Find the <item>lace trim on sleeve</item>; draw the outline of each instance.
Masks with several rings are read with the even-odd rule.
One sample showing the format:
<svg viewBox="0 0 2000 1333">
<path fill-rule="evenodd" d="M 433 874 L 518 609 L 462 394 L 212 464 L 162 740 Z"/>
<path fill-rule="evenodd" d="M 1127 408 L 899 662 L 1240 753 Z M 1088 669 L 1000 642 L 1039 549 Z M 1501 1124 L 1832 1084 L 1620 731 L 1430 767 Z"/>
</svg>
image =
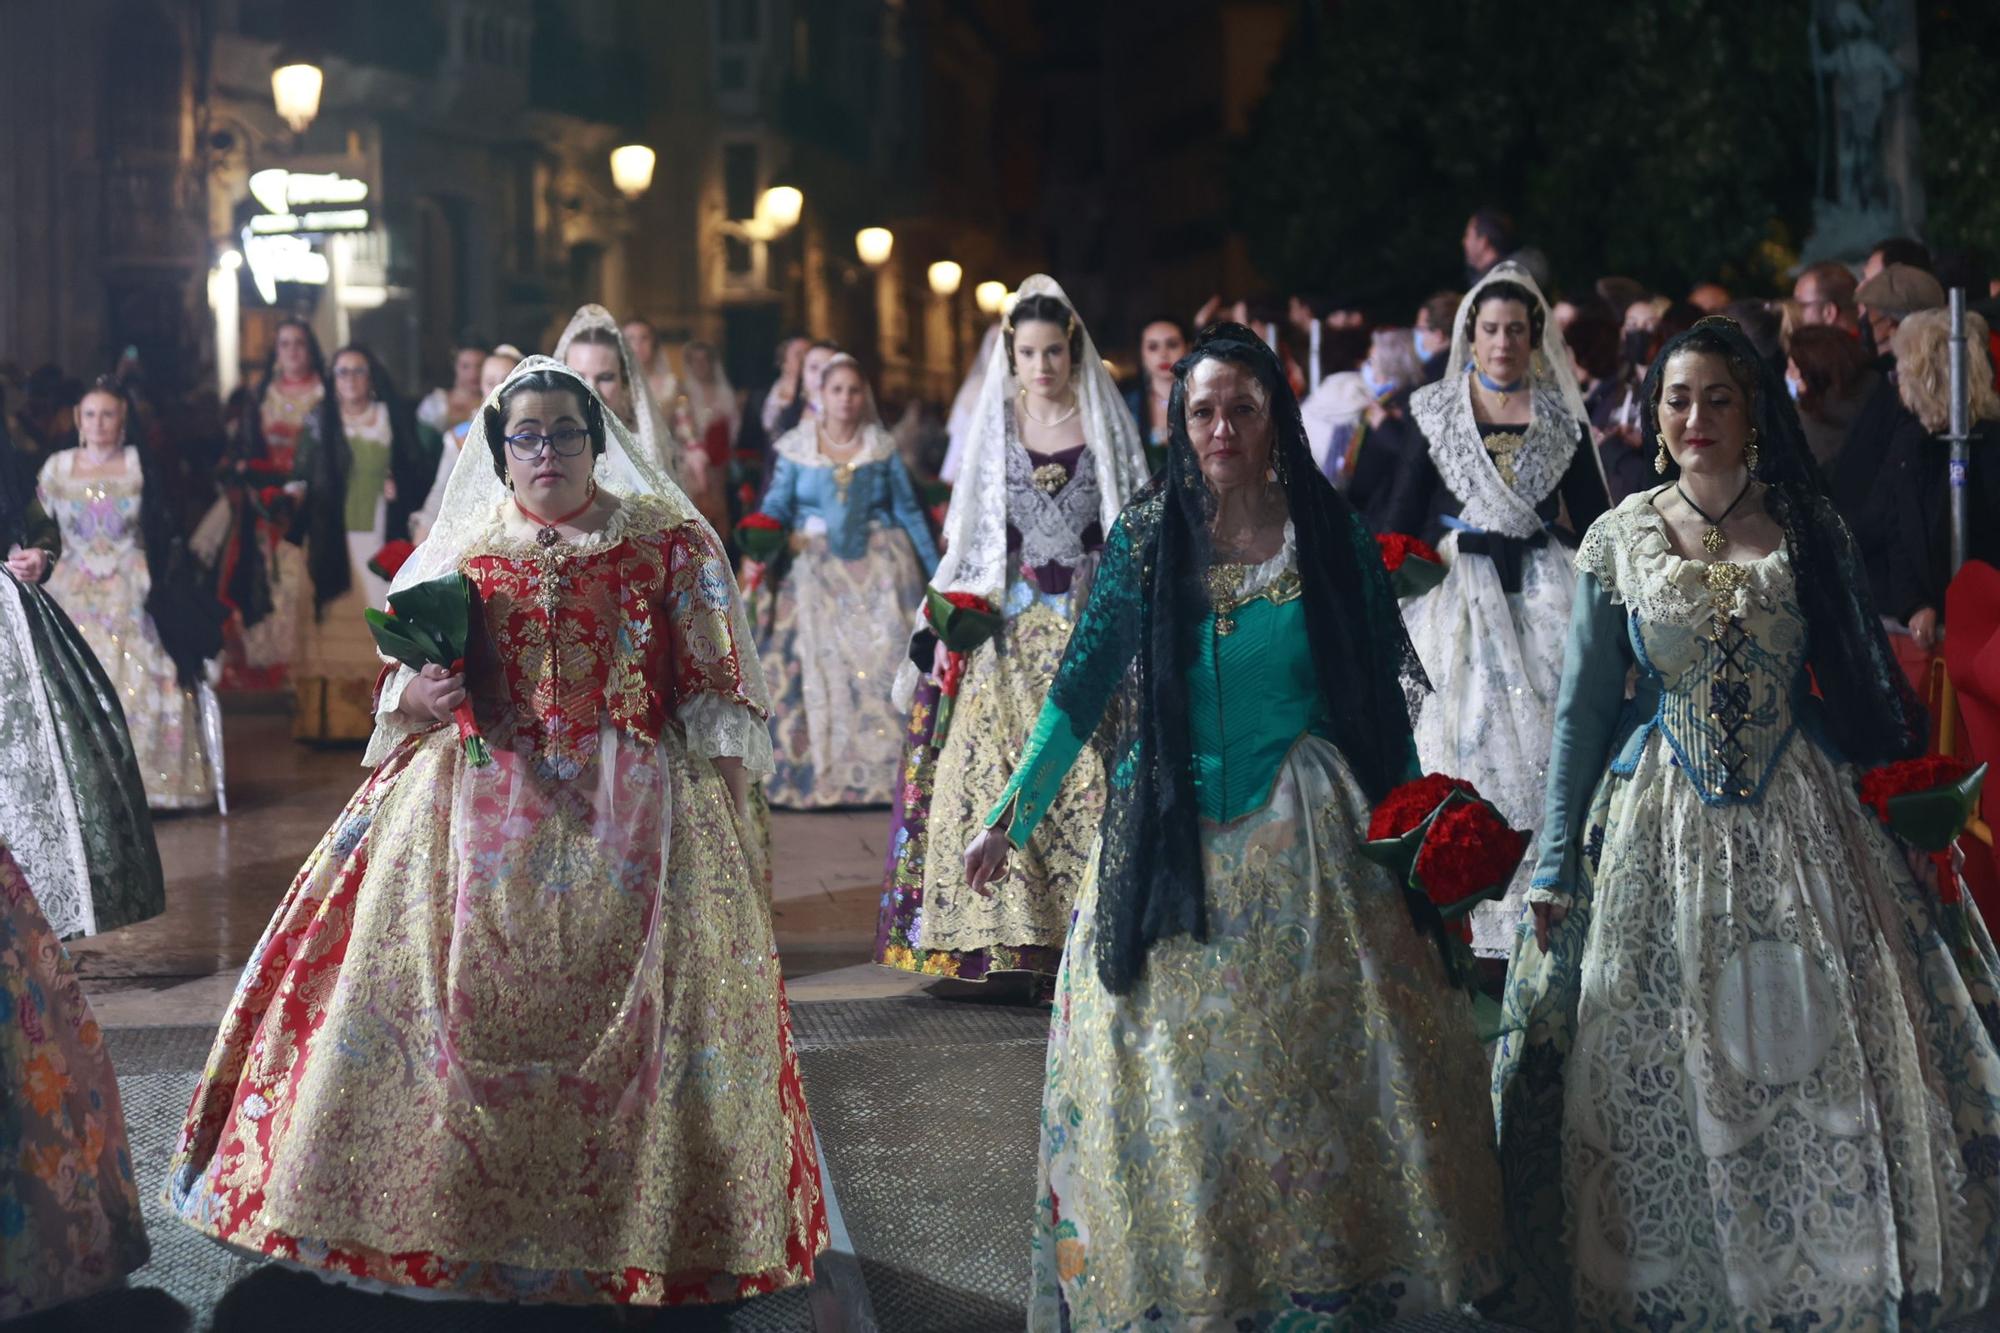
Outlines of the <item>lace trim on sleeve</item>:
<svg viewBox="0 0 2000 1333">
<path fill-rule="evenodd" d="M 710 693 L 703 693 L 690 698 L 679 707 L 679 719 L 685 731 L 689 752 L 708 758 L 733 757 L 741 760 L 752 777 L 761 780 L 775 771 L 774 757 L 767 722 L 743 702 Z"/>
</svg>

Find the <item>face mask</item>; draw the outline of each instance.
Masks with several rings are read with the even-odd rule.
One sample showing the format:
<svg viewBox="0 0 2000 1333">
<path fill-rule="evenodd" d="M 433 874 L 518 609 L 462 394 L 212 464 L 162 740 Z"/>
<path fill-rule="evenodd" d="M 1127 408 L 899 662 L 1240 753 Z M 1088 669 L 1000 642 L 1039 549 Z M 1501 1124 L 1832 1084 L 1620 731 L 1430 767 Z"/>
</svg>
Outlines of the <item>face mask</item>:
<svg viewBox="0 0 2000 1333">
<path fill-rule="evenodd" d="M 1396 390 L 1400 383 L 1394 379 L 1387 379 L 1379 377 L 1372 363 L 1364 361 L 1360 372 L 1371 397 L 1379 399 Z"/>
<path fill-rule="evenodd" d="M 1799 400 L 1802 392 L 1802 384 L 1787 376 L 1786 383 L 1787 390 L 1790 396 L 1795 402 Z"/>
<path fill-rule="evenodd" d="M 1651 332 L 1643 329 L 1627 330 L 1621 338 L 1621 357 L 1627 364 L 1635 366 L 1643 364 L 1647 358 L 1652 348 L 1653 336 Z"/>
<path fill-rule="evenodd" d="M 1411 337 L 1412 349 L 1420 366 L 1428 357 L 1427 350 L 1425 346 L 1425 335 L 1421 330 L 1411 329 Z"/>
</svg>

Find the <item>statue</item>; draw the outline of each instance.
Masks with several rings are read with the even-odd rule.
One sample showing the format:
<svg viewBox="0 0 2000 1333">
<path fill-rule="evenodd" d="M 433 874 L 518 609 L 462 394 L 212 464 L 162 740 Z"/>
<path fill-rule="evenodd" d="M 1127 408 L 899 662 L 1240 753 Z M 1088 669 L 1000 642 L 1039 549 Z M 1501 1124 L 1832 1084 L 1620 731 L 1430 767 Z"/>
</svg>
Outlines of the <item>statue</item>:
<svg viewBox="0 0 2000 1333">
<path fill-rule="evenodd" d="M 1895 235 L 1920 236 L 1923 218 L 1923 199 L 1917 160 L 1914 90 L 1917 62 L 1915 15 L 1907 0 L 1878 0 L 1871 11 L 1862 0 L 1814 0 L 1807 33 L 1819 120 L 1813 233 L 1805 249 L 1806 259 L 1860 259 L 1878 240 Z"/>
</svg>

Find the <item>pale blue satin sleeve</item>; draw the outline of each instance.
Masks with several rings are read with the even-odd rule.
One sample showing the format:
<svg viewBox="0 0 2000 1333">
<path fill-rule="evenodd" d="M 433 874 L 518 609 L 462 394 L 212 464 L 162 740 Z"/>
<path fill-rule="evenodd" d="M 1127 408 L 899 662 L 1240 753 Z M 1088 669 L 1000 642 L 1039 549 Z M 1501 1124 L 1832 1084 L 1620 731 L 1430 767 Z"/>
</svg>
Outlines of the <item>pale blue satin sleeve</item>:
<svg viewBox="0 0 2000 1333">
<path fill-rule="evenodd" d="M 888 459 L 891 510 L 896 521 L 908 534 L 927 580 L 934 574 L 940 556 L 927 517 L 907 468 L 899 456 Z"/>
<path fill-rule="evenodd" d="M 1528 900 L 1568 906 L 1576 884 L 1585 819 L 1594 792 L 1607 769 L 1625 705 L 1625 685 L 1632 662 L 1626 608 L 1614 603 L 1598 576 L 1584 571 L 1578 574 L 1557 708 L 1539 849 Z"/>
</svg>

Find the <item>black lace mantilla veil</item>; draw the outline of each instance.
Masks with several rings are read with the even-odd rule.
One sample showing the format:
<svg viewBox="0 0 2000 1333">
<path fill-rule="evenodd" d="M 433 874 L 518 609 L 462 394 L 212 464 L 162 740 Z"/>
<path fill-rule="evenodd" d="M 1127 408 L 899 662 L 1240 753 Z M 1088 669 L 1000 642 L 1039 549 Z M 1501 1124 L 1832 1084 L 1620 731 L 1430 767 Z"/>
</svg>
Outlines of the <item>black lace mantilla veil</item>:
<svg viewBox="0 0 2000 1333">
<path fill-rule="evenodd" d="M 1195 364 L 1221 357 L 1251 370 L 1269 394 L 1275 459 L 1293 522 L 1310 645 L 1335 742 L 1371 801 L 1415 773 L 1409 704 L 1429 686 L 1402 624 L 1378 548 L 1345 500 L 1314 466 L 1298 403 L 1268 345 L 1245 326 L 1223 322 L 1204 331 L 1174 371 L 1169 463 L 1123 512 L 1110 532 L 1090 597 L 1052 685 L 1051 698 L 1086 740 L 1109 711 L 1105 744 L 1111 777 L 1098 870 L 1097 967 L 1112 993 L 1130 992 L 1152 943 L 1179 934 L 1207 938 L 1199 804 L 1193 786 L 1186 677 L 1210 603 L 1206 579 L 1214 504 L 1186 428 L 1185 383 Z"/>
<path fill-rule="evenodd" d="M 1667 342 L 1653 362 L 1641 391 L 1644 439 L 1658 441 L 1658 405 L 1667 361 L 1681 351 L 1721 354 L 1739 379 L 1749 376 L 1755 388 L 1752 416 L 1759 457 L 1753 476 L 1769 487 L 1765 505 L 1784 531 L 1808 634 L 1807 663 L 1827 707 L 1822 710 L 1827 733 L 1843 759 L 1864 768 L 1922 754 L 1927 747 L 1928 717 L 1892 653 L 1880 619 L 1869 598 L 1868 583 L 1857 546 L 1831 502 L 1806 442 L 1795 407 L 1781 380 L 1732 319 L 1710 316 Z M 1678 477 L 1678 466 L 1669 462 L 1668 481 Z"/>
</svg>

